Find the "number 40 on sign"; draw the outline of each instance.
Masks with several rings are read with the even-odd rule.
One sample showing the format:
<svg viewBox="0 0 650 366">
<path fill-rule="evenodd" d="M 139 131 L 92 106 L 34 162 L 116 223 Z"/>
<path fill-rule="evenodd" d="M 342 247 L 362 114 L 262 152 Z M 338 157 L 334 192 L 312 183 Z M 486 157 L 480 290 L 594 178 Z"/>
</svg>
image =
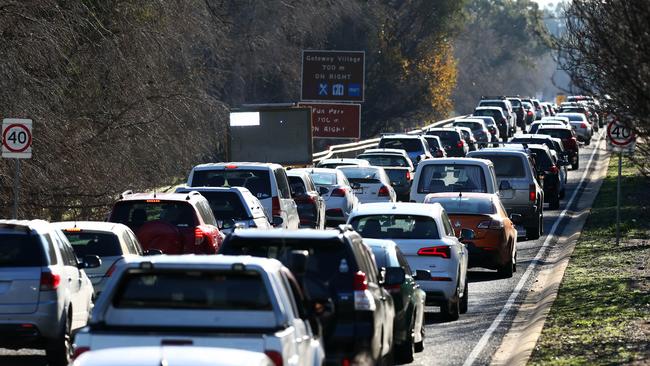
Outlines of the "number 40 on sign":
<svg viewBox="0 0 650 366">
<path fill-rule="evenodd" d="M 2 139 L 2 158 L 14 158 L 23 159 L 32 157 L 32 119 L 25 119 L 7 118 L 3 120 L 1 133 Z"/>
</svg>

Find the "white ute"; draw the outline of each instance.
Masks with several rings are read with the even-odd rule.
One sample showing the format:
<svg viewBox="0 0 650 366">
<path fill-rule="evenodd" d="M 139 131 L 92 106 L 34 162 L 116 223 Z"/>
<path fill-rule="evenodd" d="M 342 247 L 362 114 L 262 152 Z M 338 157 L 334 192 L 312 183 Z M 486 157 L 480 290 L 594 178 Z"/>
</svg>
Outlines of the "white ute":
<svg viewBox="0 0 650 366">
<path fill-rule="evenodd" d="M 324 359 L 324 350 L 319 338 L 313 334 L 298 284 L 289 270 L 276 260 L 246 256 L 169 256 L 128 258 L 116 270 L 94 308 L 89 326 L 81 330 L 75 337 L 75 356 L 84 352 L 117 347 L 166 346 L 225 347 L 266 353 L 275 365 L 320 366 Z"/>
</svg>

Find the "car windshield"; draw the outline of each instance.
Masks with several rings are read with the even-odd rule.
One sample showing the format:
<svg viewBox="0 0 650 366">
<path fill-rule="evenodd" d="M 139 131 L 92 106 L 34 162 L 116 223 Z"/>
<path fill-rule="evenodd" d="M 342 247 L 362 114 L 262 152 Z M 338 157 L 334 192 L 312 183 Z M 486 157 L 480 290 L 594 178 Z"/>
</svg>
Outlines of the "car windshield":
<svg viewBox="0 0 650 366">
<path fill-rule="evenodd" d="M 477 165 L 457 164 L 452 164 L 448 165 L 442 164 L 428 164 L 421 171 L 417 193 L 454 192 L 487 192 L 486 181 L 481 167 Z"/>
<path fill-rule="evenodd" d="M 96 255 L 101 257 L 110 256 L 119 256 L 123 255 L 118 236 L 116 234 L 109 232 L 96 232 L 81 230 L 83 231 L 72 232 L 64 230 L 64 233 L 72 245 L 75 253 L 77 257 L 82 258 L 87 255 Z"/>
<path fill-rule="evenodd" d="M 37 236 L 32 235 L 25 233 L 17 233 L 13 232 L 0 232 L 0 267 L 38 267 L 46 265 L 46 260 L 41 246 Z"/>
<path fill-rule="evenodd" d="M 402 149 L 408 152 L 423 152 L 423 144 L 419 139 L 409 138 L 399 139 L 401 138 L 382 138 L 378 146 L 380 148 L 385 148 Z"/>
<path fill-rule="evenodd" d="M 381 239 L 440 239 L 435 220 L 429 216 L 411 215 L 390 215 L 371 215 L 353 218 L 351 224 L 356 231 L 360 233 L 363 237 Z"/>
<path fill-rule="evenodd" d="M 252 218 L 248 213 L 244 206 L 242 200 L 238 194 L 234 192 L 225 192 L 203 191 L 199 192 L 207 199 L 214 216 L 218 220 L 226 220 L 230 219 L 237 220 L 243 220 Z"/>
<path fill-rule="evenodd" d="M 117 202 L 115 205 L 109 221 L 124 224 L 128 226 L 135 232 L 146 223 L 156 221 L 166 222 L 179 228 L 192 228 L 199 224 L 196 221 L 196 214 L 192 206 L 187 202 L 150 199 L 152 200 L 130 200 Z"/>
<path fill-rule="evenodd" d="M 193 270 L 189 271 L 131 272 L 127 274 L 118 288 L 113 300 L 113 307 L 118 308 L 192 309 L 209 310 L 231 310 L 235 311 L 250 310 L 273 310 L 265 284 L 260 274 L 254 271 L 233 272 L 227 271 L 213 271 Z"/>
<path fill-rule="evenodd" d="M 347 178 L 349 182 L 354 183 L 381 183 L 381 177 L 379 169 L 370 168 L 339 168 L 344 174 Z"/>
<path fill-rule="evenodd" d="M 496 213 L 496 209 L 494 203 L 490 200 L 492 199 L 471 197 L 434 197 L 430 198 L 427 198 L 425 203 L 440 203 L 448 214 L 477 214 L 490 215 Z"/>
<path fill-rule="evenodd" d="M 220 169 L 218 170 L 195 170 L 193 176 L 191 186 L 196 187 L 206 186 L 207 187 L 244 187 L 250 190 L 253 195 L 259 199 L 265 199 L 272 196 L 270 179 L 268 170 L 226 169 Z"/>
<path fill-rule="evenodd" d="M 525 175 L 524 159 L 518 156 L 514 156 L 491 154 L 478 154 L 476 155 L 472 154 L 473 158 L 487 159 L 493 162 L 496 177 L 515 177 L 519 178 L 527 176 Z"/>
<path fill-rule="evenodd" d="M 403 156 L 393 155 L 376 155 L 361 155 L 357 158 L 367 160 L 370 164 L 370 165 L 386 167 L 410 167 L 407 160 Z"/>
</svg>

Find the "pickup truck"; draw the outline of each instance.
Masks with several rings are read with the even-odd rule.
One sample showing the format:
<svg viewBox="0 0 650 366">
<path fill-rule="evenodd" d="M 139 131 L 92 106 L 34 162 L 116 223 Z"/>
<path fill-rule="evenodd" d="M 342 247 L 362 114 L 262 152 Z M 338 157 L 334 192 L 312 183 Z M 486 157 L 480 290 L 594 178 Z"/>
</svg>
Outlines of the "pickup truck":
<svg viewBox="0 0 650 366">
<path fill-rule="evenodd" d="M 300 287 L 290 271 L 277 260 L 244 256 L 170 256 L 128 258 L 117 267 L 93 309 L 92 320 L 75 335 L 74 357 L 87 351 L 120 347 L 170 346 L 224 347 L 265 353 L 277 365 L 320 366 L 324 359 L 324 351 L 320 338 L 312 332 L 312 324 L 319 324 L 305 309 Z"/>
<path fill-rule="evenodd" d="M 406 151 L 401 149 L 395 149 L 369 149 L 360 154 L 357 158 L 369 161 L 371 165 L 383 167 L 390 179 L 392 185 L 397 195 L 397 199 L 401 201 L 408 201 L 412 178 L 415 171 L 413 164 Z"/>
</svg>

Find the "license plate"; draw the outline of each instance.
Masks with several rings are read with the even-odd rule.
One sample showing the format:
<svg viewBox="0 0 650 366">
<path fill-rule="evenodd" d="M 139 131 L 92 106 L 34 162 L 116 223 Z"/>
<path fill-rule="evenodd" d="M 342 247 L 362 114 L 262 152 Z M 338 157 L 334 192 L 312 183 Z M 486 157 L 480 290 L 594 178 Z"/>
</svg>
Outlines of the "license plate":
<svg viewBox="0 0 650 366">
<path fill-rule="evenodd" d="M 355 189 L 354 192 L 356 194 L 363 194 L 364 191 L 363 188 L 358 188 L 360 189 Z"/>
<path fill-rule="evenodd" d="M 526 230 L 521 226 L 517 226 L 516 228 L 517 232 L 517 236 L 520 237 L 525 237 L 526 235 Z"/>
<path fill-rule="evenodd" d="M 441 310 L 440 306 L 425 306 L 424 308 L 425 312 L 433 312 L 440 313 L 441 311 Z"/>
</svg>

